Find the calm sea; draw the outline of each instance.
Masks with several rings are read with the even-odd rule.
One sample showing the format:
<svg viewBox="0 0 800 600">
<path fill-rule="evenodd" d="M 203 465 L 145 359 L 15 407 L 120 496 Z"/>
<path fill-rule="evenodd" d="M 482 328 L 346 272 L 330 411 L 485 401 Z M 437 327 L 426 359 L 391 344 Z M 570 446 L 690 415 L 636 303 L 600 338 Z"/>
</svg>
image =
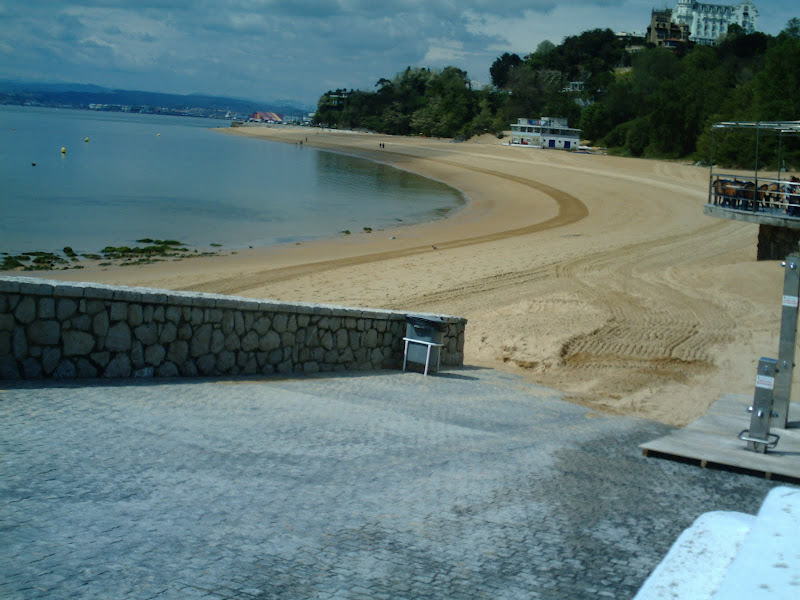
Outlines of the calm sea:
<svg viewBox="0 0 800 600">
<path fill-rule="evenodd" d="M 96 252 L 108 245 L 134 245 L 139 238 L 174 239 L 203 248 L 214 242 L 229 249 L 278 244 L 339 235 L 344 229 L 359 233 L 366 226 L 375 230 L 437 218 L 463 203 L 460 194 L 447 186 L 381 164 L 311 148 L 224 135 L 209 128 L 229 125 L 226 121 L 148 115 L 0 106 L 0 252 L 56 251 L 70 245 L 76 252 Z"/>
</svg>

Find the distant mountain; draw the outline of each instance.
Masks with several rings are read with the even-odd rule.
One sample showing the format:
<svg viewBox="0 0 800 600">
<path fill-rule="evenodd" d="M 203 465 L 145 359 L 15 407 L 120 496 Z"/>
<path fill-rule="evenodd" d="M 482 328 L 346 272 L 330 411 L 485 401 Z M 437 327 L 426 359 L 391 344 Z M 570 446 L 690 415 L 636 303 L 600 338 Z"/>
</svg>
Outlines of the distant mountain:
<svg viewBox="0 0 800 600">
<path fill-rule="evenodd" d="M 157 108 L 167 109 L 171 112 L 198 109 L 206 111 L 227 111 L 240 114 L 247 114 L 257 111 L 268 111 L 288 115 L 303 115 L 314 109 L 300 102 L 283 100 L 258 101 L 200 94 L 181 95 L 142 91 L 110 89 L 94 85 L 83 84 L 30 82 L 14 80 L 0 80 L 0 104 L 9 104 L 87 108 L 92 105 L 125 106 L 150 112 Z"/>
</svg>

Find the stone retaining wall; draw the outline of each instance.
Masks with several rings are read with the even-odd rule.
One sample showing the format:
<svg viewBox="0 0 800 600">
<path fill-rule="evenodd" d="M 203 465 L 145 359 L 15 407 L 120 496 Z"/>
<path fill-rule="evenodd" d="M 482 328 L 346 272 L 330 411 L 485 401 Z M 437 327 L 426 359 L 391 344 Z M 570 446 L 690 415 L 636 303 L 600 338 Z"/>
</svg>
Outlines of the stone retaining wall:
<svg viewBox="0 0 800 600">
<path fill-rule="evenodd" d="M 210 294 L 68 282 L 19 277 L 0 277 L 0 379 L 165 377 L 314 372 L 395 368 L 402 366 L 406 313 L 311 304 L 292 304 Z M 466 319 L 440 315 L 447 321 L 441 365 L 462 366 Z"/>
</svg>

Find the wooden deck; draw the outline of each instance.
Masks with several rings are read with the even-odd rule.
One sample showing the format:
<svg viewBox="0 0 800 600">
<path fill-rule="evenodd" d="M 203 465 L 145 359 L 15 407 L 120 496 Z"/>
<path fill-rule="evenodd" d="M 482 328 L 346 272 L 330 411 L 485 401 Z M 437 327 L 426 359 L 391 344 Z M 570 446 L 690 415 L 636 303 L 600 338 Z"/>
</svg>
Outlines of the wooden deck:
<svg viewBox="0 0 800 600">
<path fill-rule="evenodd" d="M 749 428 L 750 416 L 746 408 L 752 404 L 752 397 L 732 394 L 725 394 L 713 405 L 706 414 L 694 422 L 663 437 L 640 445 L 645 456 L 686 460 L 696 463 L 702 467 L 731 469 L 777 480 L 800 483 L 800 406 L 796 401 L 791 404 L 789 414 L 789 427 L 785 429 L 772 427 L 771 432 L 781 436 L 777 447 L 763 455 L 746 449 L 746 443 L 736 438 L 740 431 Z"/>
</svg>

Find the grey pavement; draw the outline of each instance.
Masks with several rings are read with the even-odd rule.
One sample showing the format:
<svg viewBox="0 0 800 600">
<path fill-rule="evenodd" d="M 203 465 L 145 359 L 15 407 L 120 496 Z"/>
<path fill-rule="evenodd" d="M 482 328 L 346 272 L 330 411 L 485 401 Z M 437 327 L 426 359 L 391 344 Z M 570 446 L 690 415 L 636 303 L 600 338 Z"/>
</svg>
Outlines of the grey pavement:
<svg viewBox="0 0 800 600">
<path fill-rule="evenodd" d="M 0 597 L 10 599 L 49 598 L 268 599 L 355 598 L 529 599 L 631 598 L 683 529 L 704 511 L 729 510 L 755 513 L 773 484 L 762 479 L 642 456 L 637 444 L 670 431 L 666 426 L 636 419 L 601 415 L 561 400 L 557 392 L 493 370 L 464 368 L 433 376 L 390 371 L 285 379 L 194 380 L 62 383 L 26 382 L 0 384 Z"/>
</svg>

